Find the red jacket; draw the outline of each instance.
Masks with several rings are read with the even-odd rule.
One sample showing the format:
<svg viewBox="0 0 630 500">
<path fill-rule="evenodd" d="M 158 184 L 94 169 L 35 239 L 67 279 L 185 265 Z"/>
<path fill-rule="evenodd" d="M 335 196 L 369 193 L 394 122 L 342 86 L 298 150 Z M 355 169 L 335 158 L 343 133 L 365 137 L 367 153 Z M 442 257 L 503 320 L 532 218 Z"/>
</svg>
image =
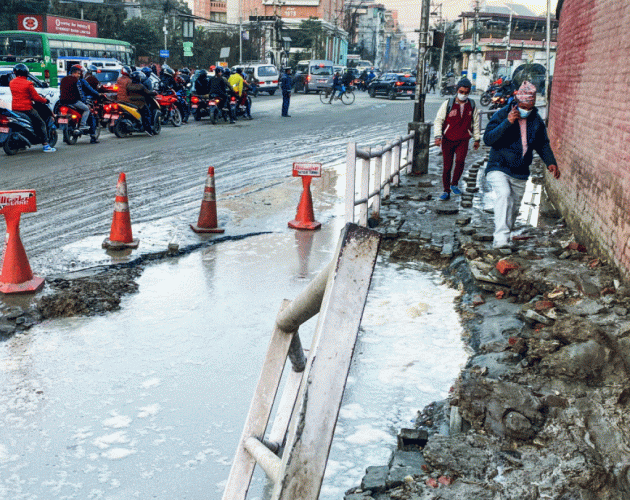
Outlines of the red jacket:
<svg viewBox="0 0 630 500">
<path fill-rule="evenodd" d="M 470 131 L 472 127 L 473 115 L 472 107 L 468 99 L 463 105 L 461 105 L 455 101 L 451 110 L 445 120 L 443 126 L 443 134 L 448 140 L 457 141 L 470 139 L 471 135 Z"/>
<path fill-rule="evenodd" d="M 32 82 L 25 77 L 21 76 L 18 76 L 10 81 L 9 85 L 12 95 L 12 110 L 17 111 L 28 111 L 33 109 L 32 101 L 39 102 L 45 104 L 48 100 L 37 93 Z"/>
</svg>

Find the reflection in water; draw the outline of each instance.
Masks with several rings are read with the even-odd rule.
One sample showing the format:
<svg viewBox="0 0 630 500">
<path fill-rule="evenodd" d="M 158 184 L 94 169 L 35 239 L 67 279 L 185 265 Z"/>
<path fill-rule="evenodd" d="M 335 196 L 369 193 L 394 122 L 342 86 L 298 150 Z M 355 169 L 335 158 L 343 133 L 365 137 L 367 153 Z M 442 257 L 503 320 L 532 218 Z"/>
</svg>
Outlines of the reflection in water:
<svg viewBox="0 0 630 500">
<path fill-rule="evenodd" d="M 309 271 L 309 260 L 311 253 L 314 236 L 314 231 L 303 231 L 298 230 L 294 231 L 296 244 L 298 252 L 299 266 L 298 278 L 307 278 Z"/>
</svg>

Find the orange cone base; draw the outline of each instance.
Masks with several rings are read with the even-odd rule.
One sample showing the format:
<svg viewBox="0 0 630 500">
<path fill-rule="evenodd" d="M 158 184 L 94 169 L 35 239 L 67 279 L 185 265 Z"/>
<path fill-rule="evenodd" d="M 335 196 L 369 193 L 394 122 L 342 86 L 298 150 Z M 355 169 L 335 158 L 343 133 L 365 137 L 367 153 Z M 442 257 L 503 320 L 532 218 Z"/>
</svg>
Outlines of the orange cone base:
<svg viewBox="0 0 630 500">
<path fill-rule="evenodd" d="M 120 250 L 128 248 L 137 249 L 139 245 L 139 239 L 134 239 L 128 243 L 113 241 L 108 238 L 102 242 L 102 248 L 107 249 Z"/>
<path fill-rule="evenodd" d="M 196 233 L 224 233 L 226 229 L 220 228 L 208 228 L 200 227 L 196 225 L 192 224 L 190 224 L 191 229 Z"/>
<path fill-rule="evenodd" d="M 30 293 L 35 292 L 39 290 L 43 287 L 44 283 L 44 278 L 36 277 L 34 276 L 31 280 L 21 283 L 17 284 L 9 283 L 0 283 L 0 292 L 5 294 L 9 294 Z"/>
<path fill-rule="evenodd" d="M 302 230 L 316 230 L 321 228 L 321 223 L 316 221 L 306 222 L 295 220 L 288 222 L 288 227 L 295 229 Z"/>
</svg>

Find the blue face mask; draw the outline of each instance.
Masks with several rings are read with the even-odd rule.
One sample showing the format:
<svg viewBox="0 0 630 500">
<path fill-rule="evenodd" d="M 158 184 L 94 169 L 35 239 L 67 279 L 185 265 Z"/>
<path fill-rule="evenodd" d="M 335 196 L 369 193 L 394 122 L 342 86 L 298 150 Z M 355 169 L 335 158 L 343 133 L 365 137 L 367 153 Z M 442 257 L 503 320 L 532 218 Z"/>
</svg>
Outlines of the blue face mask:
<svg viewBox="0 0 630 500">
<path fill-rule="evenodd" d="M 527 110 L 520 108 L 518 108 L 520 115 L 521 118 L 525 118 L 528 117 L 531 112 L 531 110 Z"/>
</svg>

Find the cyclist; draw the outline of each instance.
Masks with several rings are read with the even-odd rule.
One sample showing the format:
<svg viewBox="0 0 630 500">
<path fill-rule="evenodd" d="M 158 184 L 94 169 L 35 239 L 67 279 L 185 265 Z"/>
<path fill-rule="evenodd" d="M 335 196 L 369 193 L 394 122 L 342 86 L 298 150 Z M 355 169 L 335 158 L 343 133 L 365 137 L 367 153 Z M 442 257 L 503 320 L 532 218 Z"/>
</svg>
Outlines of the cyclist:
<svg viewBox="0 0 630 500">
<path fill-rule="evenodd" d="M 339 72 L 338 70 L 334 75 L 332 85 L 332 95 L 330 101 L 331 103 L 333 99 L 340 99 L 342 94 L 344 91 Z M 335 97 L 334 95 L 337 90 L 339 94 Z"/>
</svg>

